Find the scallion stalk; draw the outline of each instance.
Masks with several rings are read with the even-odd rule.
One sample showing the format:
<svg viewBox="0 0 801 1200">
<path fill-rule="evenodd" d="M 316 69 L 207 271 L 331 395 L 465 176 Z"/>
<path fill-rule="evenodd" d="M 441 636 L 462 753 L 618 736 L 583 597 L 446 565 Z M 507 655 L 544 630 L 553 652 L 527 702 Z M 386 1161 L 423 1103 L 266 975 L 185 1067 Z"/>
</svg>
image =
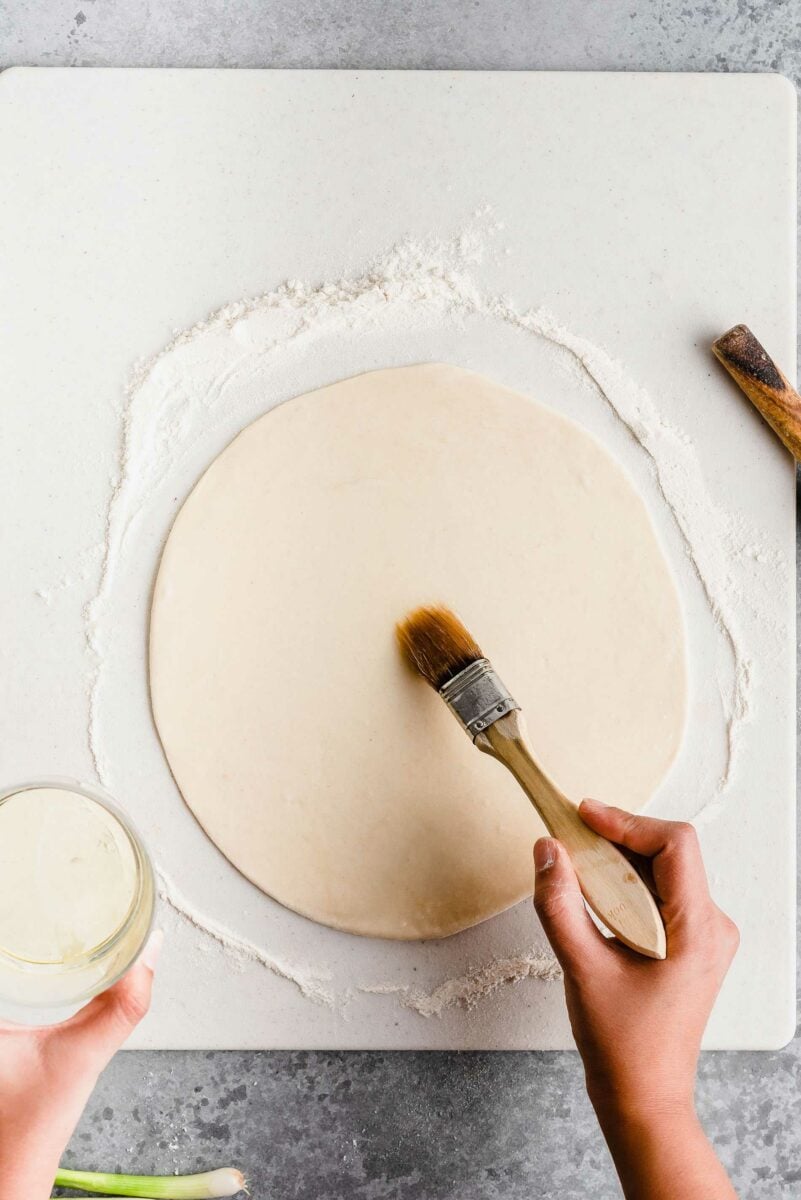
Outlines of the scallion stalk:
<svg viewBox="0 0 801 1200">
<path fill-rule="evenodd" d="M 240 1171 L 229 1168 L 224 1168 L 204 1173 L 187 1176 L 141 1176 L 75 1171 L 60 1169 L 56 1177 L 55 1186 L 104 1195 L 143 1198 L 150 1200 L 209 1200 L 213 1198 L 230 1197 L 246 1189 L 246 1180 Z"/>
</svg>

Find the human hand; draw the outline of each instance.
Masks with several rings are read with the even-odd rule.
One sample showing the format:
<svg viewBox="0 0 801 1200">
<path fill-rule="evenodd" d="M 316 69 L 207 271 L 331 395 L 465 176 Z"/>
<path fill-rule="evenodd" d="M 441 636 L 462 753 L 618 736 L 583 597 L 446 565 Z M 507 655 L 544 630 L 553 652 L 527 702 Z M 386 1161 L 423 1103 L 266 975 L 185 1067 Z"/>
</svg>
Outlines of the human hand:
<svg viewBox="0 0 801 1200">
<path fill-rule="evenodd" d="M 0 1023 L 0 1177 L 4 1182 L 2 1200 L 36 1200 L 50 1196 L 59 1161 L 101 1071 L 149 1009 L 155 964 L 163 941 L 162 931 L 155 931 L 135 964 L 114 986 L 97 997 L 67 1021 L 55 1026 L 29 1027 Z"/>
<path fill-rule="evenodd" d="M 649 1113 L 692 1112 L 696 1068 L 702 1035 L 715 999 L 740 941 L 735 925 L 711 900 L 695 831 L 691 825 L 651 819 L 585 800 L 579 812 L 588 826 L 611 841 L 649 859 L 667 935 L 667 957 L 663 962 L 647 959 L 601 934 L 585 910 L 575 873 L 566 850 L 554 839 L 542 838 L 535 846 L 536 883 L 535 904 L 544 928 L 564 972 L 567 1005 L 574 1036 L 585 1066 L 588 1091 L 600 1118 L 613 1114 L 640 1119 Z"/>
</svg>

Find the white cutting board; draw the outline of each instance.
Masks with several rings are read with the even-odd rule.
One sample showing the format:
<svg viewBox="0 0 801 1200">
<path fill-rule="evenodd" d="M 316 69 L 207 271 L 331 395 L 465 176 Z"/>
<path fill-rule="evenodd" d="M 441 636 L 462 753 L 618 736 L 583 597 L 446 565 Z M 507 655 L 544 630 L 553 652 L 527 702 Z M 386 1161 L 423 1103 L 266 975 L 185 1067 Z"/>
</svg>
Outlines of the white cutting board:
<svg viewBox="0 0 801 1200">
<path fill-rule="evenodd" d="M 605 348 L 647 392 L 693 453 L 712 510 L 745 535 L 725 566 L 724 597 L 747 631 L 750 717 L 740 724 L 737 772 L 719 805 L 704 808 L 698 823 L 716 897 L 742 927 L 742 949 L 712 1018 L 707 1045 L 730 1048 L 777 1047 L 794 1029 L 794 472 L 791 462 L 709 356 L 709 340 L 737 321 L 747 321 L 791 374 L 795 350 L 794 94 L 785 79 L 768 76 L 89 70 L 20 70 L 0 78 L 0 335 L 2 339 L 2 727 L 0 783 L 53 774 L 94 778 L 87 740 L 89 674 L 85 607 L 97 590 L 102 542 L 121 435 L 120 405 L 130 366 L 222 303 L 273 288 L 286 278 L 338 279 L 404 236 L 456 235 L 479 209 L 493 226 L 493 249 L 471 269 L 483 291 L 550 309 L 570 330 Z M 336 1004 L 318 1004 L 268 967 L 236 958 L 164 904 L 167 943 L 154 1008 L 135 1044 L 162 1047 L 568 1047 L 571 1043 L 559 984 L 538 979 L 504 984 L 469 1010 L 457 1004 L 430 1018 L 402 1006 L 397 995 L 354 991 L 381 983 L 431 992 L 444 981 L 544 946 L 528 904 L 447 942 L 403 946 L 348 937 L 306 922 L 259 894 L 222 860 L 186 812 L 167 771 L 148 715 L 144 653 L 148 593 L 160 543 L 181 494 L 240 425 L 281 395 L 223 422 L 177 478 L 169 505 L 143 518 L 142 546 L 125 565 L 130 596 L 117 610 L 109 692 L 118 708 L 103 713 L 113 789 L 141 826 L 158 863 L 206 923 L 221 923 L 292 970 L 325 973 Z M 656 487 L 647 455 L 603 401 L 533 340 L 478 319 L 367 339 L 343 337 L 300 368 L 296 383 L 308 389 L 373 366 L 442 358 L 493 375 L 578 418 L 622 460 L 643 492 L 677 576 L 687 619 L 692 681 L 687 745 L 651 809 L 673 816 L 693 815 L 709 797 L 725 734 L 715 680 L 717 632 L 677 528 Z"/>
</svg>

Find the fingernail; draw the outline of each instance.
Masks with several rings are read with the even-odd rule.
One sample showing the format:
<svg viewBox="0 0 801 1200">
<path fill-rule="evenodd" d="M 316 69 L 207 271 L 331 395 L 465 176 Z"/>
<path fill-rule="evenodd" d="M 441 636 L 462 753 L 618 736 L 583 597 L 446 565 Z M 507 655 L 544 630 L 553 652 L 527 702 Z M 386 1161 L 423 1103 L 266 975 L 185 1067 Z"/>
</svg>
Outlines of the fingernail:
<svg viewBox="0 0 801 1200">
<path fill-rule="evenodd" d="M 535 843 L 534 850 L 534 854 L 535 866 L 537 871 L 544 871 L 550 869 L 556 860 L 557 849 L 555 840 L 551 838 L 541 838 Z"/>
<path fill-rule="evenodd" d="M 581 803 L 580 807 L 583 808 L 585 807 L 591 809 L 605 809 L 608 807 L 603 802 L 590 798 L 584 798 Z"/>
<path fill-rule="evenodd" d="M 164 930 L 157 929 L 152 931 L 139 957 L 139 962 L 148 968 L 152 972 L 154 971 L 164 942 Z"/>
</svg>

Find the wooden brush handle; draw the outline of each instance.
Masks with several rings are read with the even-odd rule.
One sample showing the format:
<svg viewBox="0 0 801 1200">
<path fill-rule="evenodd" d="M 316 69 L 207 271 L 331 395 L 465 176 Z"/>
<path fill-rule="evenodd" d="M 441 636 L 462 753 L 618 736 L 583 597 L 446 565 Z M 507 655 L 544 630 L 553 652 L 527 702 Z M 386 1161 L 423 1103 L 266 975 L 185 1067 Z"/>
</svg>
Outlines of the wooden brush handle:
<svg viewBox="0 0 801 1200">
<path fill-rule="evenodd" d="M 511 771 L 529 797 L 551 834 L 565 846 L 571 858 L 586 902 L 598 918 L 628 947 L 650 958 L 662 959 L 666 958 L 666 936 L 660 913 L 653 896 L 633 866 L 616 846 L 593 831 L 581 820 L 577 806 L 561 793 L 543 772 L 534 759 L 525 740 L 520 713 L 513 711 L 497 721 L 475 739 L 476 747 L 500 761 Z"/>
<path fill-rule="evenodd" d="M 747 326 L 741 324 L 734 327 L 717 339 L 712 346 L 713 352 L 739 386 L 797 460 L 801 461 L 801 397 L 788 381 Z"/>
</svg>

